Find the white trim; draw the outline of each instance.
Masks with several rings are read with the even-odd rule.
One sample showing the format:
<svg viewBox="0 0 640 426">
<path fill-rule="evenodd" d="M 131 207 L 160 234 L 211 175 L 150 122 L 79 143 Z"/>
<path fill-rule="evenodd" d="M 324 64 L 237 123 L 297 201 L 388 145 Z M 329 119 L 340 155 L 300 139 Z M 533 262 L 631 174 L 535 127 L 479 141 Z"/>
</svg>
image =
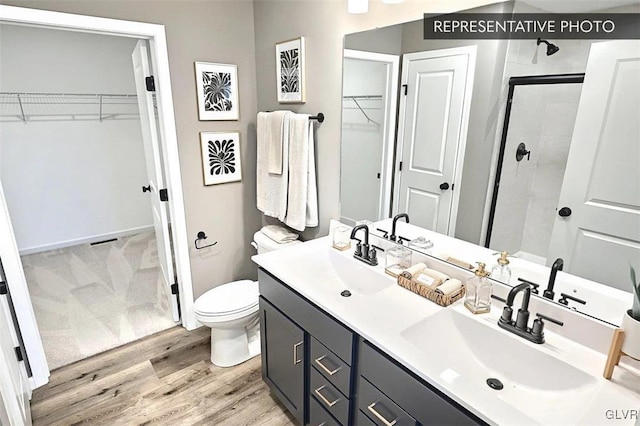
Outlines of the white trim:
<svg viewBox="0 0 640 426">
<path fill-rule="evenodd" d="M 145 226 L 133 228 L 101 234 L 98 234 L 90 236 L 48 244 L 19 249 L 19 253 L 21 256 L 26 255 L 69 247 L 84 244 L 89 244 L 106 240 L 116 238 L 147 232 L 154 232 L 153 224 L 148 226 Z"/>
<path fill-rule="evenodd" d="M 379 199 L 378 214 L 378 220 L 388 218 L 391 205 L 392 196 L 393 166 L 393 153 L 395 149 L 396 112 L 397 106 L 400 56 L 348 49 L 344 49 L 344 58 L 364 60 L 383 63 L 387 64 L 387 78 L 385 90 L 387 103 L 385 104 L 384 123 L 383 134 L 387 135 L 383 139 L 382 165 L 381 163 L 382 176 L 381 189 L 382 195 Z"/>
<path fill-rule="evenodd" d="M 458 190 L 453 190 L 447 235 L 454 237 L 458 212 L 463 169 L 466 147 L 474 80 L 477 51 L 477 45 L 469 45 L 460 47 L 403 54 L 402 85 L 407 84 L 408 74 L 408 62 L 413 60 L 435 58 L 449 56 L 468 55 L 467 69 L 459 141 L 455 162 L 455 167 L 452 182 Z M 393 213 L 397 214 L 399 210 L 399 198 L 398 194 L 400 181 L 400 171 L 396 168 L 394 187 L 394 192 L 396 196 L 394 203 Z M 401 161 L 403 153 L 402 148 L 404 125 L 398 125 L 398 139 L 396 157 L 397 162 Z M 406 96 L 402 96 L 400 104 L 399 123 L 404 123 L 406 111 Z"/>
<path fill-rule="evenodd" d="M 179 289 L 183 325 L 190 330 L 198 326 L 193 311 L 193 292 L 185 211 L 175 122 L 165 30 L 163 25 L 136 22 L 0 5 L 0 22 L 79 31 L 145 39 L 149 40 L 155 78 L 159 121 L 164 158 L 163 163 L 166 173 L 169 198 L 168 202 L 172 226 L 172 235 Z M 0 241 L 0 249 L 10 266 L 9 278 L 17 289 L 12 289 L 22 331 L 34 375 L 34 384 L 39 387 L 48 381 L 49 372 L 32 308 L 18 252 L 8 218 L 0 217 L 0 233 L 7 233 Z M 5 205 L 2 213 L 8 213 Z"/>
</svg>

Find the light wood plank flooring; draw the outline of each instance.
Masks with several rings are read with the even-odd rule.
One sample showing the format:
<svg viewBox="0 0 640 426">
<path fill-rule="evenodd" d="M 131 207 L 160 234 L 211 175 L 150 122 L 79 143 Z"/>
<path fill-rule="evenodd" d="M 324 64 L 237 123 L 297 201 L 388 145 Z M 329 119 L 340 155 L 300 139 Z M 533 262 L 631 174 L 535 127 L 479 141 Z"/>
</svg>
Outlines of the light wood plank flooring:
<svg viewBox="0 0 640 426">
<path fill-rule="evenodd" d="M 297 424 L 293 418 L 271 394 L 261 378 L 260 356 L 238 366 L 222 369 L 210 363 L 210 331 L 206 326 L 189 333 L 180 326 L 170 329 L 53 371 L 48 384 L 35 390 L 31 404 L 34 425 L 76 425 L 80 424 L 113 425 L 266 425 L 281 426 Z"/>
</svg>

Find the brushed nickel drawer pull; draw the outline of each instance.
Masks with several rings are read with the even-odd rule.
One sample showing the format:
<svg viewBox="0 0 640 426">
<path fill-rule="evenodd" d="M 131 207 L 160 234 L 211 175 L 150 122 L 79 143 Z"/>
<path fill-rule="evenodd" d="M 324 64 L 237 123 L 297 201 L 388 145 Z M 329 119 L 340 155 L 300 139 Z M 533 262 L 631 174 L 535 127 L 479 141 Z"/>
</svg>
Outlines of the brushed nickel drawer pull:
<svg viewBox="0 0 640 426">
<path fill-rule="evenodd" d="M 303 343 L 303 341 L 300 342 L 293 345 L 293 365 L 295 365 L 303 361 L 301 360 L 303 359 L 298 359 L 298 349 Z"/>
<path fill-rule="evenodd" d="M 321 390 L 322 390 L 327 387 L 325 386 L 327 385 L 323 385 L 318 388 L 314 390 L 314 391 L 323 402 L 329 407 L 333 407 L 336 403 L 340 401 L 340 397 L 339 397 L 332 402 L 329 401 L 326 397 L 322 395 Z"/>
<path fill-rule="evenodd" d="M 329 370 L 322 362 L 322 360 L 326 358 L 326 355 L 322 355 L 321 357 L 315 359 L 316 364 L 318 364 L 325 372 L 331 376 L 332 376 L 342 369 L 342 367 L 340 366 L 333 370 Z"/>
<path fill-rule="evenodd" d="M 397 417 L 392 421 L 390 422 L 374 409 L 374 406 L 378 403 L 376 402 L 373 403 L 367 406 L 367 409 L 381 421 L 383 422 L 385 426 L 393 426 L 395 425 L 397 421 Z"/>
</svg>

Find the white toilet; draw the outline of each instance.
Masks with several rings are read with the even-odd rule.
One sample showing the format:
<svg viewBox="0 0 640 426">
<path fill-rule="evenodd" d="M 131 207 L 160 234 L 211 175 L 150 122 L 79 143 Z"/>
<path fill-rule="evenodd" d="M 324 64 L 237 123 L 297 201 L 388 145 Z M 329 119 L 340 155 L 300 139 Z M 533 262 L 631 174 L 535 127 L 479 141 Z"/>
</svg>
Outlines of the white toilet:
<svg viewBox="0 0 640 426">
<path fill-rule="evenodd" d="M 204 325 L 211 328 L 211 361 L 215 366 L 226 367 L 234 366 L 260 354 L 260 341 L 258 304 L 259 290 L 257 281 L 241 280 L 221 285 L 206 292 L 197 299 L 194 304 L 195 318 Z M 281 243 L 275 241 L 259 231 L 254 234 L 254 246 L 260 254 L 300 244 L 299 240 Z"/>
</svg>

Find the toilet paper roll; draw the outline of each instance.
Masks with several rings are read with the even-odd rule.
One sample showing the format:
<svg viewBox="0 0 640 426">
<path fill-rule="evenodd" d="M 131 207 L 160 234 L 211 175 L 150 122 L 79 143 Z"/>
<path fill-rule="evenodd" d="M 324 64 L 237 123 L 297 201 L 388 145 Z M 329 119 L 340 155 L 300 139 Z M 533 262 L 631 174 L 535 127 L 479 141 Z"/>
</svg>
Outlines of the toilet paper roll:
<svg viewBox="0 0 640 426">
<path fill-rule="evenodd" d="M 406 269 L 405 272 L 408 272 L 412 277 L 416 274 L 422 270 L 426 268 L 426 264 L 422 263 L 418 263 Z"/>
<path fill-rule="evenodd" d="M 435 291 L 442 294 L 446 296 L 452 295 L 462 288 L 462 282 L 457 279 L 453 278 L 449 279 L 437 287 Z"/>
</svg>

